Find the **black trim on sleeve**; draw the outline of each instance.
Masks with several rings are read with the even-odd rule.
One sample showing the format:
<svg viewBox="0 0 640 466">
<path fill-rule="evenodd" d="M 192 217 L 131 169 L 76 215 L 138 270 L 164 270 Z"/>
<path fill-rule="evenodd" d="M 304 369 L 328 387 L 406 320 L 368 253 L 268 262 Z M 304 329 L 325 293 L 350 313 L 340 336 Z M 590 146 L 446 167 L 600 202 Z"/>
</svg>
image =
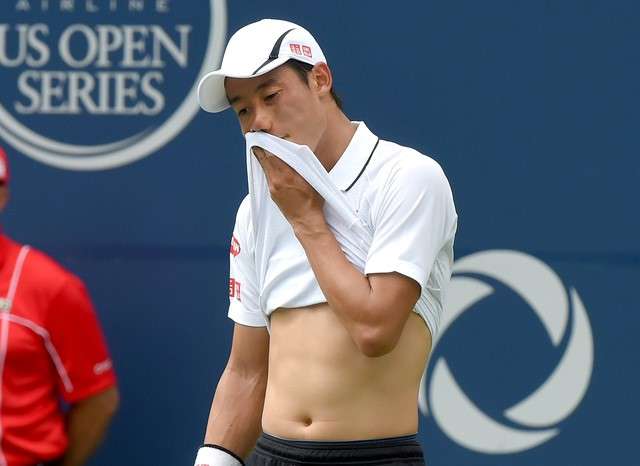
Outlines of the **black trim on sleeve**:
<svg viewBox="0 0 640 466">
<path fill-rule="evenodd" d="M 269 63 L 278 58 L 279 52 L 280 47 L 283 40 L 288 33 L 296 28 L 292 28 L 283 33 L 277 40 L 274 45 L 270 53 L 269 58 L 258 67 L 251 75 L 254 75 L 261 69 Z"/>
<path fill-rule="evenodd" d="M 349 191 L 355 184 L 363 173 L 368 165 L 377 147 L 380 140 L 379 138 L 378 138 L 375 145 L 374 146 L 371 153 L 360 172 L 355 179 L 345 190 L 345 192 Z"/>
<path fill-rule="evenodd" d="M 228 454 L 240 462 L 242 466 L 245 466 L 243 459 L 233 452 L 219 445 L 215 444 L 203 444 L 202 447 L 206 447 L 220 450 Z"/>
</svg>

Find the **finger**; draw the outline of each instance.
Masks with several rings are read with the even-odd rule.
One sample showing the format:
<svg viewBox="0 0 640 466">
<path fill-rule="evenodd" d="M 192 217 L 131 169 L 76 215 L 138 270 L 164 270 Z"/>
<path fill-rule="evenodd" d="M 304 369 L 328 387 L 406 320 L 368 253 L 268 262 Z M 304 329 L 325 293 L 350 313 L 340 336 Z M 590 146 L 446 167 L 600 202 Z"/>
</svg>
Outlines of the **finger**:
<svg viewBox="0 0 640 466">
<path fill-rule="evenodd" d="M 256 157 L 265 158 L 270 158 L 275 157 L 275 155 L 267 150 L 259 146 L 254 146 L 253 145 L 252 150 L 256 156 Z"/>
<path fill-rule="evenodd" d="M 274 169 L 274 162 L 279 161 L 278 157 L 274 156 L 273 154 L 266 150 L 260 147 L 255 146 L 253 150 L 255 156 L 264 169 Z"/>
<path fill-rule="evenodd" d="M 258 161 L 268 179 L 270 174 L 269 171 L 270 168 L 268 163 L 266 163 L 267 156 L 266 151 L 262 148 L 256 146 L 252 148 L 252 152 L 255 157 Z"/>
<path fill-rule="evenodd" d="M 272 153 L 260 147 L 254 147 L 253 149 L 256 157 L 264 171 L 269 175 L 273 173 L 282 171 L 285 167 L 289 168 L 288 165 Z"/>
<path fill-rule="evenodd" d="M 255 147 L 252 147 L 252 152 L 258 161 L 262 161 L 266 156 L 266 151 L 262 148 L 257 146 L 253 146 Z"/>
</svg>

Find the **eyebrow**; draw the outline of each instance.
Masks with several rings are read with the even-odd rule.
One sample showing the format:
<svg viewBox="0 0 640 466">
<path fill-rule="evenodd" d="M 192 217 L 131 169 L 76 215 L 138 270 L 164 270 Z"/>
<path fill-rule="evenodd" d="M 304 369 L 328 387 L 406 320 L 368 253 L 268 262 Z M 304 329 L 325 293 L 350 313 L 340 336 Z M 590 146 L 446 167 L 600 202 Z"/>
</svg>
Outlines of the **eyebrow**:
<svg viewBox="0 0 640 466">
<path fill-rule="evenodd" d="M 277 81 L 275 78 L 271 78 L 267 80 L 258 85 L 255 89 L 255 91 L 258 91 L 264 88 L 277 83 Z M 229 98 L 229 103 L 232 105 L 236 102 L 241 99 L 241 96 L 235 96 Z"/>
</svg>

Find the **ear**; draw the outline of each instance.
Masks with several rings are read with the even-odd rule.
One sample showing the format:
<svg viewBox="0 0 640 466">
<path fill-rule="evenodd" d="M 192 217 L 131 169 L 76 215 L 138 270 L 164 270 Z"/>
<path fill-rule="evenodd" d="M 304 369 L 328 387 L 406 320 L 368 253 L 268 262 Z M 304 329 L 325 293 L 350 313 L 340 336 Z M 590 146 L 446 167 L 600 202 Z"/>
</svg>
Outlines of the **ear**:
<svg viewBox="0 0 640 466">
<path fill-rule="evenodd" d="M 4 184 L 0 184 L 0 213 L 4 210 L 9 199 L 9 194 L 8 187 Z"/>
<path fill-rule="evenodd" d="M 312 89 L 321 97 L 329 95 L 332 88 L 333 79 L 332 78 L 332 74 L 327 64 L 323 63 L 317 63 L 312 69 L 309 76 Z"/>
</svg>

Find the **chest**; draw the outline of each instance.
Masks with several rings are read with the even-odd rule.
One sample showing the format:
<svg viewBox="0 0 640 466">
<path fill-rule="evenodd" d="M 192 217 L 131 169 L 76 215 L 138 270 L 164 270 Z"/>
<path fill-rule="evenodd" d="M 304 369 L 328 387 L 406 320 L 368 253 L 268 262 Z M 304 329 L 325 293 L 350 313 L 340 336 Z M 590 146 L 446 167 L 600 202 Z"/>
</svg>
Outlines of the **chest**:
<svg viewBox="0 0 640 466">
<path fill-rule="evenodd" d="M 352 210 L 368 229 L 373 232 L 375 228 L 375 212 L 378 207 L 379 200 L 382 190 L 375 184 L 375 180 L 368 179 L 365 173 L 363 176 L 364 180 L 355 184 L 347 191 L 343 191 L 344 197 Z"/>
<path fill-rule="evenodd" d="M 8 375 L 15 380 L 23 376 L 36 373 L 48 373 L 52 368 L 48 347 L 48 334 L 42 327 L 31 321 L 15 315 L 4 313 L 0 317 L 0 346 L 3 350 L 0 356 L 4 358 L 4 364 Z"/>
<path fill-rule="evenodd" d="M 51 367 L 48 348 L 49 342 L 49 335 L 44 325 L 43 318 L 43 311 L 36 296 L 29 292 L 29 288 L 24 273 L 24 266 L 29 253 L 29 247 L 22 247 L 15 256 L 4 262 L 0 275 L 0 360 L 3 364 L 5 369 L 12 379 L 16 380 L 23 374 L 38 372 L 48 372 Z"/>
</svg>

